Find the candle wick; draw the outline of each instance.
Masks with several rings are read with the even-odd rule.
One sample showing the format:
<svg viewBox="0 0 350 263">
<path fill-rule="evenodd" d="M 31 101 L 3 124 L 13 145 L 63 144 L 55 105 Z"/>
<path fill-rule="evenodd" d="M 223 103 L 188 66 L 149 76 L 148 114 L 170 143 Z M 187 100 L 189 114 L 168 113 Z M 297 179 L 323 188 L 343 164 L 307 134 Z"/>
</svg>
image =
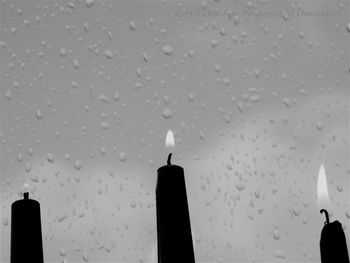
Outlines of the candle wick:
<svg viewBox="0 0 350 263">
<path fill-rule="evenodd" d="M 326 220 L 325 224 L 329 224 L 329 215 L 327 210 L 323 209 L 321 209 L 320 211 L 321 215 L 323 213 L 325 213 L 326 219 Z"/>
<path fill-rule="evenodd" d="M 172 153 L 169 153 L 167 161 L 167 165 L 171 165 L 171 159 Z"/>
<path fill-rule="evenodd" d="M 25 192 L 23 195 L 24 199 L 29 199 L 29 192 Z"/>
</svg>

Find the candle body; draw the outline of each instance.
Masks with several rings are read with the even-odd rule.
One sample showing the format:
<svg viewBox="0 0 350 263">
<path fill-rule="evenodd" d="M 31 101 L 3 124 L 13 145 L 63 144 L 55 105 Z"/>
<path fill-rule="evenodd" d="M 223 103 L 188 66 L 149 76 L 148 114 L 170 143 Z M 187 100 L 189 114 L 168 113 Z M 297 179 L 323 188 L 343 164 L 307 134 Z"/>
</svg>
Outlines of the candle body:
<svg viewBox="0 0 350 263">
<path fill-rule="evenodd" d="M 349 259 L 346 241 L 345 235 L 340 222 L 335 220 L 334 222 L 326 224 L 324 226 L 321 233 L 320 247 L 321 255 L 321 259 L 322 263 L 349 263 Z"/>
<path fill-rule="evenodd" d="M 158 177 L 156 189 L 157 228 L 158 259 L 158 263 L 175 263 L 183 262 L 190 263 L 195 262 L 189 213 L 185 183 L 184 172 L 182 167 L 174 165 L 167 165 L 158 169 Z"/>
<path fill-rule="evenodd" d="M 36 200 L 28 199 L 25 199 L 16 201 L 12 204 L 11 211 L 11 263 L 19 263 L 28 262 L 43 263 L 43 257 L 42 236 L 41 227 L 40 208 L 40 204 Z"/>
</svg>

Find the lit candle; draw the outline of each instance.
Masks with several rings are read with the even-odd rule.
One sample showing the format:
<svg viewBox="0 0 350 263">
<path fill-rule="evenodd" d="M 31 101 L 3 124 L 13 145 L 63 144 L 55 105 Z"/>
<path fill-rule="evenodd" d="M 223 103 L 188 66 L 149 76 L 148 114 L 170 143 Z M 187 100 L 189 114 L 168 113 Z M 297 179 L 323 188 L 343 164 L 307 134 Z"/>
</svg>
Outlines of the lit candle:
<svg viewBox="0 0 350 263">
<path fill-rule="evenodd" d="M 325 213 L 326 221 L 323 228 L 321 233 L 320 246 L 321 259 L 322 263 L 349 263 L 349 259 L 346 241 L 345 235 L 340 222 L 337 220 L 331 223 L 329 221 L 329 217 L 328 213 L 326 209 L 321 209 L 319 213 Z M 317 189 L 318 199 L 320 206 L 329 207 L 329 201 L 327 183 L 325 170 L 322 164 L 321 166 L 318 178 L 318 185 Z"/>
<path fill-rule="evenodd" d="M 42 263 L 44 262 L 43 257 L 42 236 L 41 229 L 40 206 L 39 202 L 35 200 L 29 198 L 29 192 L 23 193 L 24 199 L 15 201 L 11 207 L 11 263 L 18 263 L 29 262 Z"/>
<path fill-rule="evenodd" d="M 175 263 L 183 262 L 190 263 L 195 262 L 188 205 L 187 198 L 184 174 L 183 168 L 179 166 L 171 164 L 171 157 L 172 153 L 170 152 L 168 156 L 167 165 L 163 166 L 158 169 L 158 174 L 156 190 L 157 229 L 158 259 L 158 263 Z M 174 136 L 170 130 L 167 135 L 166 142 L 166 147 L 174 147 Z"/>
</svg>

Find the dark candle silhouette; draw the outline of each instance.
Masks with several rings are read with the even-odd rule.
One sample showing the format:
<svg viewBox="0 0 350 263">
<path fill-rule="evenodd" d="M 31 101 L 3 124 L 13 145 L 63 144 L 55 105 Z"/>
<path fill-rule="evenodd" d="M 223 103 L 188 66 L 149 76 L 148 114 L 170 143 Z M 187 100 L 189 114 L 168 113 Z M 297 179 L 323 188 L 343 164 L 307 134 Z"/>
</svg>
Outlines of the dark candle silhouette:
<svg viewBox="0 0 350 263">
<path fill-rule="evenodd" d="M 321 209 L 319 213 L 325 213 L 326 221 L 322 230 L 321 234 L 320 245 L 321 259 L 322 263 L 349 263 L 349 257 L 347 248 L 346 239 L 341 223 L 339 221 L 335 221 L 331 223 L 329 221 L 329 217 L 328 213 L 325 209 Z"/>
<path fill-rule="evenodd" d="M 40 203 L 35 200 L 29 198 L 29 194 L 27 191 L 24 195 L 24 199 L 15 201 L 12 205 L 11 210 L 11 263 L 25 263 L 23 262 L 44 263 L 43 257 L 42 236 L 41 228 L 40 207 Z"/>
<path fill-rule="evenodd" d="M 163 166 L 158 169 L 158 174 L 156 190 L 157 229 L 158 261 L 158 263 L 191 263 L 195 262 L 189 213 L 184 175 L 184 171 L 182 167 L 171 164 L 171 152 L 168 157 L 167 165 Z"/>
</svg>

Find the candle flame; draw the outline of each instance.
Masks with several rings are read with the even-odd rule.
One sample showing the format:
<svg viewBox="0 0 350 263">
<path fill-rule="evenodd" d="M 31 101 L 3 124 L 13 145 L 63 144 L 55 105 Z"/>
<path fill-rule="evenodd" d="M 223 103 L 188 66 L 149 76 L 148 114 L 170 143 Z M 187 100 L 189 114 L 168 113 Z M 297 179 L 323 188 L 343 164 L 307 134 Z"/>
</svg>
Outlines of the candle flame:
<svg viewBox="0 0 350 263">
<path fill-rule="evenodd" d="M 317 195 L 318 201 L 320 206 L 328 206 L 329 204 L 329 199 L 327 182 L 326 173 L 323 164 L 322 164 L 319 171 L 318 180 L 317 191 Z"/>
<path fill-rule="evenodd" d="M 173 132 L 170 130 L 167 132 L 165 145 L 168 150 L 169 148 L 170 152 L 175 146 L 175 141 Z"/>
</svg>

